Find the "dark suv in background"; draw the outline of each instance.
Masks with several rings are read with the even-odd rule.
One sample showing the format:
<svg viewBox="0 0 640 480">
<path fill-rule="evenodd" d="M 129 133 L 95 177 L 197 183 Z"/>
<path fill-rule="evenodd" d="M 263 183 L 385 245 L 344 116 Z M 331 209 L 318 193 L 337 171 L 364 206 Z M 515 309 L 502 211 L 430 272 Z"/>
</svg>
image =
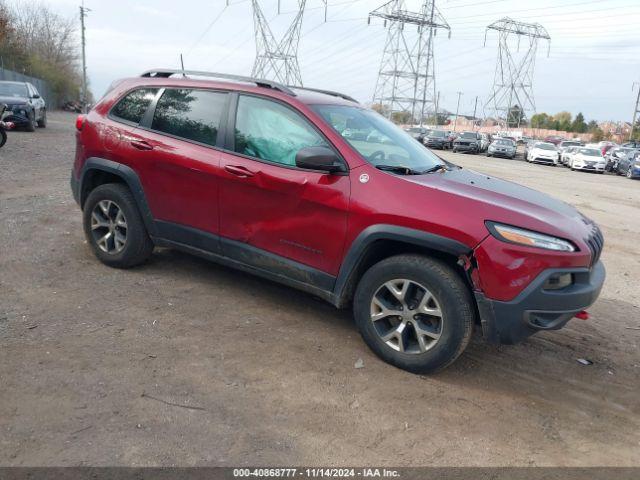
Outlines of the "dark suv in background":
<svg viewBox="0 0 640 480">
<path fill-rule="evenodd" d="M 457 136 L 453 143 L 453 152 L 462 152 L 479 153 L 481 149 L 481 145 L 482 139 L 481 134 L 477 132 L 463 132 Z"/>
<path fill-rule="evenodd" d="M 6 104 L 8 113 L 3 120 L 14 123 L 16 128 L 23 128 L 30 132 L 35 131 L 35 127 L 45 128 L 47 123 L 46 110 L 46 103 L 37 90 L 31 83 L 23 82 L 0 81 L 0 104 Z"/>
<path fill-rule="evenodd" d="M 455 136 L 449 131 L 441 130 L 431 130 L 425 138 L 424 144 L 429 148 L 436 149 L 442 149 L 444 150 L 453 148 L 453 144 Z"/>
<path fill-rule="evenodd" d="M 147 261 L 156 246 L 174 248 L 309 292 L 340 308 L 352 306 L 356 324 L 367 346 L 387 362 L 413 372 L 431 372 L 448 366 L 464 351 L 477 324 L 489 342 L 516 343 L 538 331 L 558 329 L 597 299 L 606 274 L 599 259 L 604 240 L 598 227 L 570 205 L 533 190 L 468 170 L 444 161 L 385 118 L 340 93 L 286 86 L 266 80 L 205 72 L 158 70 L 118 82 L 86 116 L 78 116 L 75 159 L 71 177 L 72 192 L 81 209 L 86 238 L 98 259 L 110 267 L 129 268 Z M 365 134 L 354 139 L 354 128 Z"/>
</svg>

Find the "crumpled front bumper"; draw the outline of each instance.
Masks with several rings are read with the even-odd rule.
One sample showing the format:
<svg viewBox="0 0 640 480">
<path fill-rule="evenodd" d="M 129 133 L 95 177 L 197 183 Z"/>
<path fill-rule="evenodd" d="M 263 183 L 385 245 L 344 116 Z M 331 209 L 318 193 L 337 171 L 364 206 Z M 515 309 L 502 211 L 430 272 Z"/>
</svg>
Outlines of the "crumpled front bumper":
<svg viewBox="0 0 640 480">
<path fill-rule="evenodd" d="M 479 145 L 474 145 L 453 143 L 453 148 L 459 151 L 470 151 L 475 152 L 479 151 Z"/>
<path fill-rule="evenodd" d="M 498 301 L 487 298 L 482 292 L 475 292 L 479 312 L 484 336 L 489 342 L 511 344 L 517 343 L 541 330 L 556 330 L 561 328 L 579 312 L 586 309 L 594 303 L 600 294 L 606 275 L 604 265 L 600 261 L 591 268 L 565 268 L 545 270 L 512 301 Z M 543 286 L 550 276 L 560 273 L 573 273 L 574 284 L 559 290 L 546 290 Z"/>
<path fill-rule="evenodd" d="M 28 116 L 27 109 L 16 109 L 19 111 L 11 111 L 7 110 L 2 120 L 5 122 L 10 122 L 14 123 L 16 127 L 28 126 L 30 122 Z M 19 112 L 23 110 L 26 111 L 24 115 Z"/>
</svg>

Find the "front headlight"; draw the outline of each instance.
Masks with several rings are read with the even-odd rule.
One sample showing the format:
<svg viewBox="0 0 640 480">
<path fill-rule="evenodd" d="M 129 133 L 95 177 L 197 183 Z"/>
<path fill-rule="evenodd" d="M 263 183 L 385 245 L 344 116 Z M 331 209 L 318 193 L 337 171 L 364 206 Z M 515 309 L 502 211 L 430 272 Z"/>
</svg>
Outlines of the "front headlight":
<svg viewBox="0 0 640 480">
<path fill-rule="evenodd" d="M 499 240 L 520 245 L 558 251 L 565 251 L 572 252 L 577 250 L 571 242 L 556 237 L 516 227 L 487 221 L 486 225 L 491 234 Z"/>
</svg>

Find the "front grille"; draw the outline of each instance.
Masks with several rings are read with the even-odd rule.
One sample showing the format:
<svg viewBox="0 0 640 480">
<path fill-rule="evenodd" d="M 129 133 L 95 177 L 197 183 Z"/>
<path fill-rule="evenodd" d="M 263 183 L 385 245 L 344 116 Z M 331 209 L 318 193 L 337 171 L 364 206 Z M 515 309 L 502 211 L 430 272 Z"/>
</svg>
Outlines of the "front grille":
<svg viewBox="0 0 640 480">
<path fill-rule="evenodd" d="M 598 261 L 602 252 L 604 244 L 604 238 L 601 231 L 597 225 L 593 224 L 593 228 L 591 234 L 586 240 L 592 255 L 591 266 L 595 265 Z"/>
</svg>

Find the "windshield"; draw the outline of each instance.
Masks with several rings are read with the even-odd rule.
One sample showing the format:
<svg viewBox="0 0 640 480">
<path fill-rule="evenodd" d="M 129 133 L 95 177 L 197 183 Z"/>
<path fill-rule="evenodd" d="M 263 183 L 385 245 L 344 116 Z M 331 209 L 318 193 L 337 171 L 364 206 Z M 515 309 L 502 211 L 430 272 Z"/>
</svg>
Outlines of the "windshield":
<svg viewBox="0 0 640 480">
<path fill-rule="evenodd" d="M 441 138 L 447 136 L 447 132 L 443 131 L 432 130 L 429 134 L 430 137 L 436 137 Z"/>
<path fill-rule="evenodd" d="M 477 134 L 473 132 L 463 132 L 459 137 L 459 138 L 466 139 L 475 139 L 477 138 Z"/>
<path fill-rule="evenodd" d="M 545 143 L 539 143 L 534 147 L 536 148 L 544 150 L 556 150 L 556 148 L 553 144 Z"/>
<path fill-rule="evenodd" d="M 423 133 L 424 131 L 424 129 L 415 127 L 416 128 L 410 128 L 408 131 L 411 133 Z"/>
<path fill-rule="evenodd" d="M 507 146 L 513 146 L 513 142 L 511 140 L 503 139 L 499 139 L 494 142 L 496 145 Z"/>
<path fill-rule="evenodd" d="M 601 152 L 597 149 L 592 149 L 582 148 L 584 149 L 580 149 L 578 153 L 579 153 L 586 156 L 601 156 Z"/>
<path fill-rule="evenodd" d="M 317 113 L 357 151 L 365 160 L 374 165 L 383 165 L 405 167 L 412 170 L 423 171 L 445 163 L 442 160 L 397 126 L 374 111 L 361 108 L 343 105 L 312 105 L 313 110 Z"/>
<path fill-rule="evenodd" d="M 27 89 L 24 84 L 14 83 L 0 83 L 0 96 L 19 97 L 27 97 Z"/>
<path fill-rule="evenodd" d="M 561 144 L 559 144 L 563 147 L 574 146 L 579 146 L 580 144 L 580 142 L 561 142 Z"/>
</svg>

